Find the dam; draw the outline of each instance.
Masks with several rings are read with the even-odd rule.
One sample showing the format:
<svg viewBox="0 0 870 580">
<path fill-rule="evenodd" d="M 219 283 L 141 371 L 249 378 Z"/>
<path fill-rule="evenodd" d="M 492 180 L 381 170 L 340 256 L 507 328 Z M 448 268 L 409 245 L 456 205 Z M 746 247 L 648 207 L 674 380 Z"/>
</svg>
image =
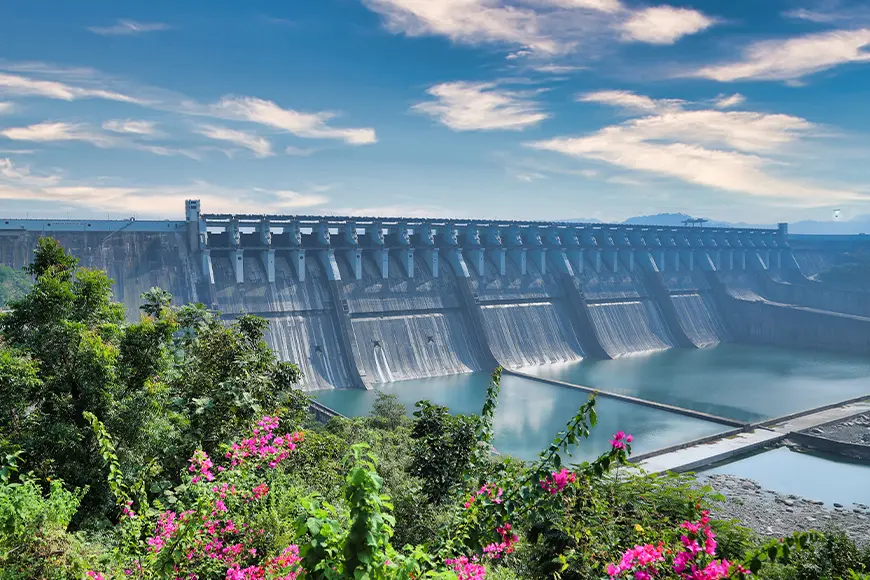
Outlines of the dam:
<svg viewBox="0 0 870 580">
<path fill-rule="evenodd" d="M 176 303 L 199 302 L 222 312 L 227 320 L 248 312 L 269 320 L 268 342 L 281 358 L 299 364 L 305 376 L 302 386 L 322 403 L 348 415 L 368 412 L 374 388 L 396 392 L 406 404 L 426 397 L 462 412 L 475 412 L 485 390 L 486 374 L 498 364 L 507 369 L 500 413 L 500 449 L 523 456 L 537 443 L 548 440 L 589 394 L 557 386 L 563 383 L 612 393 L 602 404 L 616 423 L 634 423 L 640 450 L 647 451 L 727 431 L 738 425 L 870 394 L 870 292 L 834 287 L 816 278 L 862 240 L 789 235 L 787 223 L 775 228 L 668 227 L 594 223 L 206 213 L 198 200 L 187 200 L 183 221 L 0 219 L 0 263 L 18 268 L 28 264 L 39 236 L 55 237 L 87 266 L 107 270 L 131 320 L 139 317 L 140 293 L 156 285 L 172 293 Z"/>
</svg>

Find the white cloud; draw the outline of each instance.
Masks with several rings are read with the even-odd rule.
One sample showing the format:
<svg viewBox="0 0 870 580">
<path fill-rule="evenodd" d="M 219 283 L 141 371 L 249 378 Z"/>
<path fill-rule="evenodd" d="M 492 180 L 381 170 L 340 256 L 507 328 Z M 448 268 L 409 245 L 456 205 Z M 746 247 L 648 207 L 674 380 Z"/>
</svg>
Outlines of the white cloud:
<svg viewBox="0 0 870 580">
<path fill-rule="evenodd" d="M 256 123 L 289 132 L 303 138 L 322 139 L 338 139 L 354 145 L 377 143 L 376 133 L 373 128 L 349 128 L 333 127 L 329 122 L 337 117 L 337 113 L 327 112 L 306 113 L 283 108 L 271 101 L 248 96 L 228 96 L 213 104 L 198 103 L 178 94 L 154 88 L 140 88 L 135 92 L 143 97 L 133 97 L 111 89 L 119 84 L 116 80 L 105 78 L 96 71 L 89 69 L 61 69 L 40 63 L 26 63 L 22 65 L 0 65 L 0 69 L 20 71 L 75 80 L 78 84 L 48 80 L 0 72 L 0 95 L 37 96 L 70 101 L 85 98 L 99 98 L 134 104 L 179 115 L 190 115 Z M 144 121 L 110 120 L 104 126 L 109 131 L 145 135 L 142 131 L 150 129 Z M 77 86 L 84 83 L 91 86 Z"/>
<path fill-rule="evenodd" d="M 653 99 L 647 96 L 637 94 L 630 91 L 618 90 L 606 90 L 579 94 L 575 99 L 579 102 L 594 102 L 619 107 L 632 112 L 660 112 L 680 109 L 685 102 L 677 99 Z"/>
<path fill-rule="evenodd" d="M 538 124 L 550 116 L 541 110 L 540 106 L 525 94 L 497 88 L 494 83 L 449 82 L 436 85 L 428 89 L 427 93 L 436 99 L 419 103 L 411 109 L 431 116 L 455 131 L 490 130 L 521 130 Z"/>
<path fill-rule="evenodd" d="M 250 133 L 212 125 L 201 125 L 195 132 L 211 139 L 229 142 L 247 149 L 255 153 L 257 157 L 268 157 L 273 155 L 271 143 L 265 138 Z"/>
<path fill-rule="evenodd" d="M 216 104 L 209 107 L 204 112 L 200 110 L 199 115 L 203 113 L 222 118 L 256 123 L 289 132 L 299 137 L 319 139 L 338 139 L 354 145 L 371 144 L 377 142 L 375 130 L 371 128 L 337 128 L 329 126 L 326 122 L 337 116 L 333 113 L 324 112 L 314 113 L 305 113 L 282 108 L 271 101 L 250 97 L 225 97 Z"/>
<path fill-rule="evenodd" d="M 61 179 L 59 175 L 51 175 L 41 176 L 32 174 L 29 167 L 25 166 L 19 166 L 13 162 L 10 158 L 0 158 L 0 179 L 26 186 L 36 186 L 38 187 L 56 185 Z"/>
<path fill-rule="evenodd" d="M 90 143 L 99 147 L 109 147 L 113 142 L 110 137 L 89 131 L 85 125 L 59 122 L 46 122 L 23 127 L 8 128 L 0 131 L 0 135 L 13 140 L 36 142 L 81 141 Z"/>
<path fill-rule="evenodd" d="M 531 65 L 532 69 L 538 72 L 550 74 L 565 74 L 587 69 L 587 67 L 567 65 L 562 65 L 550 63 L 546 64 Z"/>
<path fill-rule="evenodd" d="M 870 28 L 856 30 L 837 30 L 813 34 L 781 40 L 767 40 L 754 43 L 745 50 L 742 59 L 733 63 L 708 66 L 702 68 L 689 75 L 725 82 L 750 79 L 757 80 L 794 80 L 807 75 L 835 67 L 844 63 L 870 61 L 870 52 L 862 50 L 870 43 Z"/>
<path fill-rule="evenodd" d="M 538 0 L 538 2 L 549 4 L 565 8 L 577 8 L 586 9 L 608 13 L 616 13 L 625 10 L 620 0 Z"/>
<path fill-rule="evenodd" d="M 144 151 L 163 156 L 172 156 L 179 155 L 188 157 L 192 159 L 200 159 L 200 155 L 194 151 L 144 143 L 96 131 L 83 124 L 74 124 L 59 122 L 47 122 L 28 126 L 8 128 L 0 131 L 0 135 L 12 140 L 44 143 L 55 142 L 85 142 L 100 148 L 123 148 Z"/>
<path fill-rule="evenodd" d="M 497 42 L 517 45 L 545 53 L 555 53 L 563 49 L 559 42 L 541 32 L 539 18 L 534 10 L 517 6 L 508 6 L 498 0 L 363 0 L 368 7 L 385 17 L 388 29 L 411 36 L 432 35 L 443 35 L 454 41 L 472 44 L 487 42 Z"/>
<path fill-rule="evenodd" d="M 108 27 L 90 27 L 87 29 L 96 34 L 105 35 L 135 35 L 150 32 L 167 30 L 171 27 L 164 23 L 153 23 L 139 22 L 131 20 L 118 20 L 116 24 Z"/>
<path fill-rule="evenodd" d="M 518 173 L 514 174 L 514 178 L 527 183 L 531 183 L 535 181 L 548 178 L 545 174 L 534 172 L 526 172 L 522 173 Z"/>
<path fill-rule="evenodd" d="M 745 102 L 745 97 L 739 93 L 735 93 L 731 95 L 721 95 L 715 99 L 714 105 L 716 108 L 723 109 L 734 107 L 739 105 Z"/>
<path fill-rule="evenodd" d="M 678 179 L 693 184 L 753 196 L 767 197 L 806 207 L 821 206 L 836 200 L 860 199 L 856 192 L 810 184 L 780 174 L 788 165 L 785 160 L 790 146 L 818 134 L 818 127 L 802 118 L 786 115 L 714 110 L 671 110 L 652 114 L 604 128 L 594 133 L 577 137 L 560 137 L 526 144 L 532 148 L 556 152 L 574 157 L 599 161 L 619 167 Z"/>
<path fill-rule="evenodd" d="M 143 104 L 140 100 L 117 92 L 106 90 L 80 87 L 56 81 L 43 80 L 12 74 L 0 73 L 0 94 L 18 96 L 36 96 L 68 101 L 89 98 L 97 98 L 122 102 Z"/>
<path fill-rule="evenodd" d="M 654 44 L 672 44 L 684 36 L 700 32 L 712 26 L 716 22 L 702 13 L 695 10 L 662 5 L 643 9 L 633 13 L 622 25 L 623 35 L 624 40 L 643 42 Z"/>
<path fill-rule="evenodd" d="M 0 114 L 7 114 L 11 112 L 15 108 L 14 103 L 8 102 L 0 102 Z"/>
<path fill-rule="evenodd" d="M 139 135 L 154 135 L 156 131 L 154 122 L 141 120 L 118 119 L 110 120 L 103 123 L 103 128 L 112 132 Z"/>
<path fill-rule="evenodd" d="M 70 180 L 59 174 L 41 176 L 33 174 L 29 168 L 17 166 L 8 160 L 0 159 L 0 200 L 39 201 L 48 201 L 60 207 L 72 207 L 101 214 L 108 212 L 122 212 L 127 215 L 134 214 L 141 217 L 164 217 L 168 207 L 174 210 L 182 207 L 185 199 L 198 198 L 213 212 L 268 212 L 272 213 L 291 212 L 295 213 L 301 209 L 319 206 L 329 202 L 329 198 L 323 195 L 315 187 L 311 192 L 257 188 L 230 188 L 199 180 L 183 185 L 144 186 L 121 184 L 106 185 L 106 179 L 93 182 Z"/>
</svg>

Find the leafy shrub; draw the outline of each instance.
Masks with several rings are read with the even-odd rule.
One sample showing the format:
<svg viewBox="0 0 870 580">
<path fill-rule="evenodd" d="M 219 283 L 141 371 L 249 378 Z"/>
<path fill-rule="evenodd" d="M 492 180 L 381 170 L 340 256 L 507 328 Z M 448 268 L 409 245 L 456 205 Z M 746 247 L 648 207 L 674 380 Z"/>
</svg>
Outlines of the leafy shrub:
<svg viewBox="0 0 870 580">
<path fill-rule="evenodd" d="M 78 536 L 65 532 L 79 506 L 83 491 L 67 491 L 60 480 L 50 481 L 48 494 L 44 495 L 40 486 L 32 479 L 24 478 L 20 483 L 0 483 L 0 580 L 13 580 L 82 578 L 87 569 L 88 561 L 94 554 L 93 548 L 89 546 Z"/>
</svg>

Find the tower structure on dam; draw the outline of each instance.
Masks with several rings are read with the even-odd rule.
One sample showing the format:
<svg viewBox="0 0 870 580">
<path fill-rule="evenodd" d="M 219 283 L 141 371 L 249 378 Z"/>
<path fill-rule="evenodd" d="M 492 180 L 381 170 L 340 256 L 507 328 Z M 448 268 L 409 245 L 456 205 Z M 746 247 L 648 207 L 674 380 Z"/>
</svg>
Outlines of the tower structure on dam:
<svg viewBox="0 0 870 580">
<path fill-rule="evenodd" d="M 0 263 L 20 267 L 27 263 L 39 236 L 54 235 L 87 265 L 106 269 L 116 282 L 116 293 L 132 317 L 138 316 L 139 294 L 153 285 L 168 289 L 178 302 L 201 302 L 221 311 L 228 320 L 246 312 L 269 319 L 268 343 L 284 358 L 301 364 L 308 389 L 359 386 L 381 382 L 490 369 L 497 364 L 519 367 L 669 348 L 695 348 L 726 340 L 781 343 L 852 350 L 867 348 L 870 301 L 807 279 L 792 247 L 786 223 L 775 229 L 526 221 L 207 213 L 198 200 L 187 200 L 183 221 L 0 219 Z M 811 327 L 795 336 L 793 319 Z M 836 315 L 826 311 L 849 311 L 849 318 Z"/>
</svg>

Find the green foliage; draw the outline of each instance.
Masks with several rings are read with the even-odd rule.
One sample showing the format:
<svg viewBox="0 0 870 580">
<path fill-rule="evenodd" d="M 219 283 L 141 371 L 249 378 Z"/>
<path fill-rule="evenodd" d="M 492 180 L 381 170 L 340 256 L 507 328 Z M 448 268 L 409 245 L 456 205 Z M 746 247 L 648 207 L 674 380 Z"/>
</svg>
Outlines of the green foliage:
<svg viewBox="0 0 870 580">
<path fill-rule="evenodd" d="M 12 301 L 17 300 L 27 293 L 32 284 L 30 277 L 24 270 L 16 270 L 8 266 L 0 265 L 0 308 Z"/>
<path fill-rule="evenodd" d="M 141 293 L 140 298 L 143 302 L 139 309 L 146 314 L 155 318 L 160 318 L 165 316 L 171 305 L 172 300 L 172 296 L 169 292 L 158 287 L 151 287 L 148 291 Z"/>
<path fill-rule="evenodd" d="M 782 540 L 772 540 L 753 552 L 747 562 L 751 564 L 750 569 L 760 573 L 759 577 L 764 579 L 789 580 L 835 580 L 853 578 L 862 578 L 862 573 L 870 572 L 870 568 L 862 560 L 862 556 L 854 541 L 841 532 L 810 533 L 796 534 Z M 771 562 L 776 564 L 767 569 L 761 569 L 762 563 Z"/>
<path fill-rule="evenodd" d="M 370 424 L 374 427 L 380 429 L 394 429 L 398 427 L 405 426 L 409 424 L 406 407 L 400 402 L 395 394 L 389 394 L 382 391 L 378 391 L 370 413 Z"/>
<path fill-rule="evenodd" d="M 422 479 L 425 493 L 431 502 L 437 505 L 447 500 L 451 495 L 463 482 L 465 472 L 477 443 L 478 417 L 459 415 L 453 416 L 446 407 L 435 405 L 426 400 L 417 403 L 418 410 L 414 412 L 415 421 L 411 436 L 414 441 L 412 461 L 409 472 Z"/>
<path fill-rule="evenodd" d="M 78 536 L 68 534 L 66 530 L 79 505 L 83 491 L 66 491 L 62 481 L 54 480 L 50 483 L 48 495 L 43 496 L 42 489 L 33 479 L 24 478 L 20 483 L 0 483 L 0 580 L 62 579 L 83 577 L 94 551 Z"/>
<path fill-rule="evenodd" d="M 298 424 L 307 419 L 308 398 L 293 386 L 302 379 L 298 366 L 278 360 L 262 339 L 267 321 L 247 314 L 228 327 L 201 305 L 171 308 L 171 295 L 155 287 L 143 294 L 145 315 L 137 323 L 125 323 L 123 307 L 112 299 L 112 281 L 101 271 L 79 268 L 77 260 L 65 252 L 56 240 L 41 238 L 27 272 L 36 278 L 30 291 L 8 305 L 9 310 L 0 316 L 0 436 L 0 453 L 22 451 L 23 468 L 39 478 L 61 478 L 74 487 L 90 486 L 75 525 L 85 518 L 112 518 L 115 500 L 106 480 L 104 460 L 93 451 L 100 444 L 85 416 L 94 415 L 116 442 L 117 467 L 134 479 L 149 478 L 149 493 L 162 494 L 177 482 L 177 475 L 194 449 L 204 446 L 210 453 L 257 417 L 278 410 Z"/>
</svg>

